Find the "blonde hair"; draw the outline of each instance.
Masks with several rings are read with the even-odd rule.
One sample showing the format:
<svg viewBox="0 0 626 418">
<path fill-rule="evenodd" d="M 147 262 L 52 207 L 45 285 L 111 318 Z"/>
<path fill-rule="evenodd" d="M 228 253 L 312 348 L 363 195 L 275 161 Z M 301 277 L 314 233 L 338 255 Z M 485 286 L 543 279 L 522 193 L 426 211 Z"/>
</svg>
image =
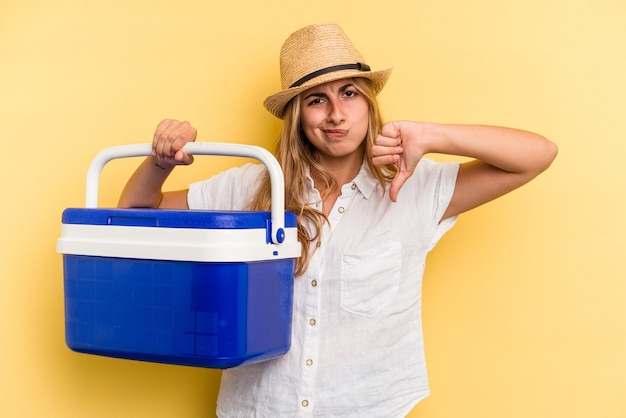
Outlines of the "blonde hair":
<svg viewBox="0 0 626 418">
<path fill-rule="evenodd" d="M 328 221 L 324 214 L 311 207 L 308 198 L 308 169 L 318 172 L 326 184 L 318 185 L 322 190 L 337 190 L 340 186 L 332 176 L 318 163 L 318 151 L 308 140 L 300 128 L 300 96 L 296 96 L 285 106 L 283 127 L 276 148 L 276 157 L 281 166 L 285 180 L 285 210 L 296 214 L 298 221 L 298 239 L 302 244 L 302 255 L 296 262 L 296 276 L 302 275 L 307 268 L 313 253 L 311 243 L 320 240 L 324 222 Z M 397 170 L 395 165 L 377 167 L 372 164 L 370 150 L 376 137 L 380 132 L 383 124 L 374 89 L 370 80 L 363 78 L 353 78 L 354 86 L 368 100 L 368 133 L 361 146 L 364 158 L 370 170 L 381 186 L 382 193 L 384 193 L 386 183 L 390 182 Z M 248 209 L 255 211 L 268 211 L 271 206 L 269 175 L 266 173 Z"/>
</svg>

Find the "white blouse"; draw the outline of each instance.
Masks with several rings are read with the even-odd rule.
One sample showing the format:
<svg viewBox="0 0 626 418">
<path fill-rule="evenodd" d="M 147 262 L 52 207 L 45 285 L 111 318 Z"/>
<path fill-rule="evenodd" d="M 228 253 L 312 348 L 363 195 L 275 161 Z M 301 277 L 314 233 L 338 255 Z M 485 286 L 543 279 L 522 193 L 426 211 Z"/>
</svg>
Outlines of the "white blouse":
<svg viewBox="0 0 626 418">
<path fill-rule="evenodd" d="M 356 178 L 344 186 L 329 216 L 329 222 L 323 231 L 321 246 L 317 248 L 305 273 L 295 279 L 291 350 L 280 358 L 224 371 L 218 402 L 218 417 L 403 417 L 422 399 L 429 394 L 422 333 L 421 300 L 422 279 L 427 254 L 457 219 L 440 220 L 452 197 L 459 165 L 422 159 L 413 175 L 403 186 L 395 203 L 390 200 L 387 192 L 383 195 L 379 184 L 364 164 Z M 242 210 L 254 192 L 264 165 L 249 164 L 242 167 L 228 170 L 208 180 L 190 185 L 188 206 L 193 209 L 224 210 Z M 321 197 L 310 179 L 310 204 L 321 210 Z"/>
</svg>

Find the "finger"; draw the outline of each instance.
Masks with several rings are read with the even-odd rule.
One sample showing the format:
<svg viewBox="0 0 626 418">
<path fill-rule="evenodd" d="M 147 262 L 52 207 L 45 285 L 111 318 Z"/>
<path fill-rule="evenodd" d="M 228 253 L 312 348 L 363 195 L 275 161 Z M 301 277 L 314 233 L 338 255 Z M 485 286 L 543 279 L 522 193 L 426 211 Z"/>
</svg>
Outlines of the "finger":
<svg viewBox="0 0 626 418">
<path fill-rule="evenodd" d="M 400 154 L 404 151 L 402 147 L 397 144 L 392 142 L 388 144 L 376 144 L 371 147 L 370 152 L 373 157 L 380 156 L 395 154 Z"/>
<path fill-rule="evenodd" d="M 392 138 L 399 138 L 401 133 L 400 130 L 399 126 L 393 121 L 391 122 L 385 123 L 381 129 L 381 135 L 385 137 Z"/>
<path fill-rule="evenodd" d="M 185 135 L 185 126 L 181 122 L 177 121 L 175 123 L 171 123 L 168 130 L 163 134 L 162 151 L 163 155 L 167 158 L 174 158 L 176 152 L 182 148 L 186 142 L 184 139 Z"/>
<path fill-rule="evenodd" d="M 376 137 L 374 143 L 374 145 L 391 147 L 400 145 L 401 141 L 399 137 L 394 137 L 386 136 L 381 134 Z"/>
<path fill-rule="evenodd" d="M 153 149 L 153 154 L 162 160 L 167 158 L 167 152 L 166 150 L 168 138 L 177 122 L 173 120 L 166 119 L 161 122 L 157 127 L 154 134 L 152 147 Z"/>
<path fill-rule="evenodd" d="M 377 156 L 373 156 L 372 159 L 372 163 L 376 166 L 383 166 L 395 164 L 400 160 L 400 155 L 398 154 L 387 154 L 385 155 Z"/>
<path fill-rule="evenodd" d="M 152 143 L 153 153 L 156 153 L 156 149 L 160 140 L 161 140 L 164 134 L 168 129 L 173 121 L 168 119 L 165 119 L 158 124 L 153 135 L 153 139 Z"/>
<path fill-rule="evenodd" d="M 155 135 L 154 144 L 153 146 L 155 155 L 162 159 L 174 159 L 177 152 L 185 146 L 186 142 L 195 141 L 196 131 L 188 122 L 182 122 L 174 120 L 166 120 L 160 124 Z"/>
<path fill-rule="evenodd" d="M 170 144 L 170 152 L 173 158 L 176 158 L 176 154 L 178 154 L 184 147 L 187 143 L 195 141 L 197 133 L 196 129 L 192 127 L 189 123 L 185 121 L 173 132 L 172 136 L 172 140 Z M 188 154 L 184 153 L 185 157 L 182 159 L 185 161 L 193 161 Z"/>
<path fill-rule="evenodd" d="M 154 151 L 156 156 L 160 159 L 164 160 L 169 158 L 170 156 L 168 149 L 169 145 L 168 144 L 167 134 L 165 133 L 166 134 L 161 134 L 161 135 L 157 140 Z"/>
<path fill-rule="evenodd" d="M 374 142 L 372 148 L 377 147 L 387 148 L 391 149 L 391 152 L 397 152 L 401 144 L 400 138 L 392 138 L 385 136 L 379 135 Z M 383 151 L 380 148 L 378 151 L 379 152 Z"/>
</svg>

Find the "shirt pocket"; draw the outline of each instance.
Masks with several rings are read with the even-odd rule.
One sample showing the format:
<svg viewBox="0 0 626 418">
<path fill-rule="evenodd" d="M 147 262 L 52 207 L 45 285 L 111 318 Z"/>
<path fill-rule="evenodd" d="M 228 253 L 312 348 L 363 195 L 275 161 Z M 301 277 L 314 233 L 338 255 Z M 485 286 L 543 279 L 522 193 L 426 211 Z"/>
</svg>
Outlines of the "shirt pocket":
<svg viewBox="0 0 626 418">
<path fill-rule="evenodd" d="M 348 312 L 365 317 L 372 317 L 381 311 L 396 295 L 399 287 L 401 270 L 401 246 L 399 241 L 387 242 L 385 246 L 363 250 L 353 254 L 343 254 L 341 261 L 341 307 Z"/>
</svg>

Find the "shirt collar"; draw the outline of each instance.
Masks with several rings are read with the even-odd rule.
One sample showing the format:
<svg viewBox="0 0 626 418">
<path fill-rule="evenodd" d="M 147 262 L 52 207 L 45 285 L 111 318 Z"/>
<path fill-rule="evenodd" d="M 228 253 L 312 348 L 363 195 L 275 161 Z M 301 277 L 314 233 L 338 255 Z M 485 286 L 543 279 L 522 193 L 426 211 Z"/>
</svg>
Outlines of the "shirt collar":
<svg viewBox="0 0 626 418">
<path fill-rule="evenodd" d="M 364 198 L 369 199 L 372 194 L 376 189 L 378 185 L 378 182 L 371 172 L 368 166 L 366 161 L 364 159 L 360 170 L 353 182 L 364 197 Z"/>
</svg>

